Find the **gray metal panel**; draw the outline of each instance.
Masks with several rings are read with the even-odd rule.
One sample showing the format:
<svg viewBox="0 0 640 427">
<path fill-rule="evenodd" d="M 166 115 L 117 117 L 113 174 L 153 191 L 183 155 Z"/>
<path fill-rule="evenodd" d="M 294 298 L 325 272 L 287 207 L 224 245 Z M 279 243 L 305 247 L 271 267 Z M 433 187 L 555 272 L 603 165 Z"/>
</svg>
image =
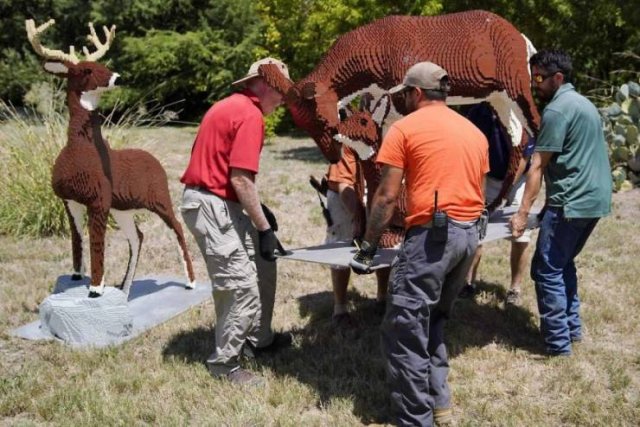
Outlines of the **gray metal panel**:
<svg viewBox="0 0 640 427">
<path fill-rule="evenodd" d="M 338 242 L 336 243 L 314 246 L 290 250 L 287 255 L 278 257 L 281 259 L 317 263 L 321 264 L 348 267 L 350 262 L 357 249 L 349 242 Z M 487 234 L 482 242 L 484 244 L 496 240 L 510 237 L 511 233 L 508 223 L 511 216 L 516 212 L 517 208 L 513 207 L 507 207 L 496 211 L 490 216 Z M 374 265 L 373 269 L 381 268 L 390 266 L 392 261 L 398 251 L 397 249 L 379 249 L 374 259 Z M 529 216 L 527 227 L 531 229 L 538 227 L 537 215 L 538 210 L 534 208 Z"/>
</svg>

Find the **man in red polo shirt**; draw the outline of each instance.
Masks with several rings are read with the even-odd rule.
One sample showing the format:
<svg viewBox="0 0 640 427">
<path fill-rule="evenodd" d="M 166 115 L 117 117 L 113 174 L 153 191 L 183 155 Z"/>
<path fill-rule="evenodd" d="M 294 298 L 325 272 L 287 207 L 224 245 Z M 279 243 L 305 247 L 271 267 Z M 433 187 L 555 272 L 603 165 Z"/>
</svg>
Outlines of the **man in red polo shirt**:
<svg viewBox="0 0 640 427">
<path fill-rule="evenodd" d="M 208 368 L 215 377 L 227 378 L 234 383 L 255 385 L 261 383 L 263 379 L 239 367 L 239 358 L 242 353 L 250 357 L 291 344 L 291 336 L 287 334 L 274 334 L 271 328 L 277 273 L 274 253 L 279 244 L 274 232 L 278 229 L 273 215 L 261 205 L 255 182 L 255 176 L 258 172 L 260 155 L 264 142 L 264 117 L 273 112 L 282 102 L 282 96 L 258 74 L 259 65 L 275 64 L 285 77 L 290 78 L 285 64 L 273 58 L 266 58 L 252 64 L 247 75 L 232 84 L 243 87 L 242 91 L 215 103 L 204 116 L 194 143 L 189 164 L 181 179 L 185 186 L 181 209 L 185 223 L 197 242 L 207 266 L 212 285 L 216 316 L 215 337 L 215 350 L 207 361 Z"/>
</svg>

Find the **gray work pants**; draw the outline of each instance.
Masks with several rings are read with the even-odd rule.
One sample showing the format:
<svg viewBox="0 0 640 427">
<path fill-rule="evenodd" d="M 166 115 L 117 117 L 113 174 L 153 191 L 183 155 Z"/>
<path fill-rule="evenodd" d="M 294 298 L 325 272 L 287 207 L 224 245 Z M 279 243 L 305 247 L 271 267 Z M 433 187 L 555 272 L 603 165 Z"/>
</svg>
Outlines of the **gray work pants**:
<svg viewBox="0 0 640 427">
<path fill-rule="evenodd" d="M 274 340 L 271 325 L 275 297 L 277 273 L 276 262 L 265 261 L 255 249 L 257 245 L 257 232 L 250 219 L 244 212 L 240 203 L 222 199 L 204 190 L 186 187 L 183 194 L 181 210 L 184 221 L 197 243 L 205 261 L 212 284 L 214 305 L 216 313 L 215 336 L 215 351 L 207 360 L 210 370 L 217 375 L 224 375 L 238 367 L 238 359 L 246 340 L 258 347 L 268 346 Z"/>
<path fill-rule="evenodd" d="M 447 243 L 433 242 L 428 228 L 414 227 L 408 230 L 399 254 L 390 285 L 386 313 L 382 325 L 382 345 L 391 393 L 392 407 L 396 424 L 404 426 L 431 426 L 433 422 L 433 412 L 435 408 L 450 408 L 450 392 L 447 380 L 449 367 L 447 353 L 444 341 L 444 326 L 453 306 L 456 297 L 462 287 L 478 243 L 478 231 L 475 225 L 465 228 L 449 224 Z"/>
</svg>

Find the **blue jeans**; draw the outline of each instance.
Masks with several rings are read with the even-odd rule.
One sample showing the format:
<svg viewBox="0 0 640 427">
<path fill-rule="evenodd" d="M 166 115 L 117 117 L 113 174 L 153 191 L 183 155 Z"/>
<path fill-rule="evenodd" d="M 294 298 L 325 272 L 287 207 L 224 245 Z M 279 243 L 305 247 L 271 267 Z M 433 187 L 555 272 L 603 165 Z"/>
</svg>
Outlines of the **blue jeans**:
<svg viewBox="0 0 640 427">
<path fill-rule="evenodd" d="M 577 289 L 577 277 L 574 259 L 581 251 L 600 218 L 565 218 L 562 208 L 548 207 L 545 212 L 541 223 L 536 247 L 531 266 L 531 277 L 535 284 L 540 320 L 540 327 L 548 354 L 565 355 L 571 354 L 571 342 L 582 340 L 582 325 L 579 312 L 580 304 Z"/>
</svg>

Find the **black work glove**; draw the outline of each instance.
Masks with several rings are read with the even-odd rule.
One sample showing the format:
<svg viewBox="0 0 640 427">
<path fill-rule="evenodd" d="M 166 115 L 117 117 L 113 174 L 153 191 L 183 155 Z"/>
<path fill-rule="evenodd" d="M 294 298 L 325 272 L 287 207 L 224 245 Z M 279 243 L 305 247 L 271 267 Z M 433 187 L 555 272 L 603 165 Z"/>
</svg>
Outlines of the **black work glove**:
<svg viewBox="0 0 640 427">
<path fill-rule="evenodd" d="M 278 226 L 276 218 L 272 211 L 264 204 L 261 204 L 261 206 L 263 213 L 269 224 L 271 229 L 275 232 L 279 231 L 278 230 Z"/>
<path fill-rule="evenodd" d="M 328 186 L 328 182 L 326 178 L 327 177 L 323 177 L 321 181 L 319 181 L 312 175 L 310 175 L 309 183 L 317 192 L 321 194 L 325 197 L 327 196 Z"/>
<path fill-rule="evenodd" d="M 262 231 L 258 231 L 258 242 L 260 255 L 267 261 L 276 261 L 275 251 L 277 250 L 282 255 L 286 255 L 286 252 L 277 238 L 272 228 Z"/>
<path fill-rule="evenodd" d="M 481 214 L 480 219 L 479 217 L 477 225 L 479 237 L 479 241 L 483 241 L 486 236 L 488 227 L 489 219 L 489 215 L 488 210 L 485 209 Z"/>
<path fill-rule="evenodd" d="M 356 253 L 349 263 L 352 270 L 357 274 L 369 274 L 373 272 L 370 268 L 377 250 L 377 246 L 373 245 L 366 241 L 362 241 Z"/>
</svg>

